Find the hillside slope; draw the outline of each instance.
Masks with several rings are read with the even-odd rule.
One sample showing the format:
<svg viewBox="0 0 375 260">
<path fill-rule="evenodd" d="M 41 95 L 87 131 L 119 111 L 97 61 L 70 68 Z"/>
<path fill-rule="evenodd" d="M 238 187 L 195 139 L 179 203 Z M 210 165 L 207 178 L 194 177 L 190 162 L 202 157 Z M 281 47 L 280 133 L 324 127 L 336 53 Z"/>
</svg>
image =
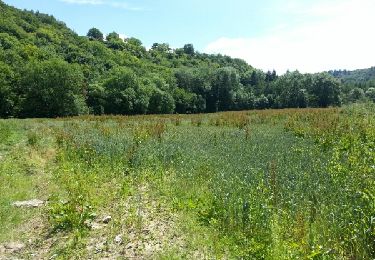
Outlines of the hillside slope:
<svg viewBox="0 0 375 260">
<path fill-rule="evenodd" d="M 90 113 L 99 114 L 196 113 L 234 110 L 294 107 L 323 107 L 340 104 L 340 83 L 328 74 L 303 75 L 297 72 L 288 73 L 279 78 L 275 71 L 265 73 L 252 67 L 242 60 L 220 55 L 210 55 L 197 52 L 192 44 L 187 44 L 181 48 L 173 49 L 166 43 L 155 43 L 148 51 L 139 39 L 131 38 L 122 40 L 115 31 L 104 37 L 98 29 L 92 28 L 86 36 L 80 36 L 52 16 L 31 11 L 22 11 L 0 2 L 0 117 L 46 117 L 67 116 Z"/>
<path fill-rule="evenodd" d="M 375 84 L 375 67 L 370 67 L 372 68 L 364 69 L 360 69 L 352 71 L 342 70 L 338 70 L 328 72 L 333 76 L 337 78 L 342 80 L 344 83 L 359 84 L 370 83 Z"/>
<path fill-rule="evenodd" d="M 360 69 L 352 71 L 342 70 L 329 71 L 329 74 L 338 79 L 342 84 L 342 96 L 344 97 L 344 101 L 348 103 L 351 102 L 355 102 L 359 100 L 367 100 L 365 99 L 371 100 L 375 103 L 375 66 L 367 69 Z"/>
</svg>

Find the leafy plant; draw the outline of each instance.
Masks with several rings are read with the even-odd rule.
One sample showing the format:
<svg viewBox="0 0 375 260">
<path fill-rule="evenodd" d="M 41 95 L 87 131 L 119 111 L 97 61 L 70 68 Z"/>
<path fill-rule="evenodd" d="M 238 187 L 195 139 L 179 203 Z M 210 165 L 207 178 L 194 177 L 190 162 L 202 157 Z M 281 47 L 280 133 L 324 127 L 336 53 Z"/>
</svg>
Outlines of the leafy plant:
<svg viewBox="0 0 375 260">
<path fill-rule="evenodd" d="M 62 201 L 56 196 L 52 196 L 49 201 L 49 219 L 54 232 L 61 231 L 70 231 L 77 230 L 82 232 L 89 229 L 89 222 L 93 220 L 96 216 L 91 205 L 86 201 L 82 195 L 74 197 L 67 201 Z"/>
</svg>

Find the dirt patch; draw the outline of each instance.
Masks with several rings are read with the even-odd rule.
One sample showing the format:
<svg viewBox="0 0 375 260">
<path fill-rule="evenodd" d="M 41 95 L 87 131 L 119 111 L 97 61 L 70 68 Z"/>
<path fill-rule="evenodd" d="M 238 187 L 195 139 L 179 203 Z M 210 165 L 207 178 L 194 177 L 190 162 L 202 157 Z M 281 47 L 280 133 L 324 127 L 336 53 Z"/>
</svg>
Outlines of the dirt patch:
<svg viewBox="0 0 375 260">
<path fill-rule="evenodd" d="M 194 259 L 198 256 L 203 256 L 198 252 L 187 252 L 186 241 L 187 241 L 179 227 L 179 215 L 173 212 L 158 198 L 153 197 L 146 186 L 140 186 L 134 191 L 132 196 L 116 200 L 115 204 L 108 208 L 106 212 L 102 212 L 91 224 L 92 227 L 87 236 L 83 238 L 79 247 L 74 249 L 72 257 L 88 259 L 156 259 L 162 256 L 169 252 L 184 252 L 183 258 Z M 31 219 L 19 227 L 17 233 L 24 234 L 21 241 L 16 243 L 24 245 L 12 251 L 7 249 L 4 245 L 0 246 L 0 260 L 5 259 L 52 259 L 59 256 L 57 252 L 64 248 L 72 242 L 72 234 L 57 233 L 51 235 L 46 215 L 41 214 L 38 218 Z"/>
<path fill-rule="evenodd" d="M 150 197 L 146 186 L 142 186 L 138 190 L 135 195 L 128 198 L 123 204 L 119 206 L 121 213 L 114 216 L 112 224 L 101 230 L 94 236 L 89 239 L 87 246 L 87 251 L 89 258 L 102 259 L 102 258 L 113 259 L 117 258 L 134 259 L 153 259 L 167 249 L 176 248 L 176 250 L 184 248 L 184 240 L 178 232 L 177 224 L 178 222 L 178 216 L 162 206 L 159 201 Z"/>
</svg>

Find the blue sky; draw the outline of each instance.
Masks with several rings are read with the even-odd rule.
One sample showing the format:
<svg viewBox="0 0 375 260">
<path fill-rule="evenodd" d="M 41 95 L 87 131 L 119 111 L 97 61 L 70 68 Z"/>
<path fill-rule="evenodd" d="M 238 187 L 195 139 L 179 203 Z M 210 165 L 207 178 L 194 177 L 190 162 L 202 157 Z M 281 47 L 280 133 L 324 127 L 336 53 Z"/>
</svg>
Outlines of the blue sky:
<svg viewBox="0 0 375 260">
<path fill-rule="evenodd" d="M 54 15 L 58 19 L 64 22 L 80 35 L 85 35 L 91 27 L 97 27 L 105 33 L 115 31 L 123 35 L 138 38 L 148 47 L 155 42 L 167 42 L 173 47 L 181 47 L 186 43 L 192 43 L 200 52 L 221 53 L 244 59 L 250 64 L 263 70 L 274 69 L 280 72 L 297 69 L 303 72 L 314 72 L 332 69 L 351 69 L 375 66 L 375 53 L 373 49 L 375 38 L 372 33 L 375 22 L 375 0 L 232 0 L 124 0 L 5 0 L 6 3 L 23 9 L 31 9 Z"/>
</svg>

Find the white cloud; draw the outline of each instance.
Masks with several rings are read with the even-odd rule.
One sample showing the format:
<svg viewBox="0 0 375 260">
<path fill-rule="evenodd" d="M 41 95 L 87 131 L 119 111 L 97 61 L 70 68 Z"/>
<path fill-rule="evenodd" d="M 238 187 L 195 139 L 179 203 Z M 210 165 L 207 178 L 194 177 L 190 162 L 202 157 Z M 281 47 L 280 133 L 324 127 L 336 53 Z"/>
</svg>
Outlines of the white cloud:
<svg viewBox="0 0 375 260">
<path fill-rule="evenodd" d="M 113 7 L 118 8 L 122 8 L 128 10 L 137 11 L 142 10 L 142 8 L 136 7 L 132 7 L 127 4 L 128 3 L 117 1 L 99 0 L 61 0 L 59 1 L 71 4 L 88 5 L 104 5 Z"/>
<path fill-rule="evenodd" d="M 375 23 L 375 0 L 338 0 L 327 3 L 321 3 L 310 6 L 303 6 L 296 4 L 290 5 L 284 10 L 289 14 L 297 15 L 306 22 L 292 25 L 281 24 L 271 28 L 269 32 L 259 37 L 247 38 L 229 38 L 223 37 L 211 43 L 205 48 L 205 52 L 212 53 L 221 53 L 244 59 L 250 64 L 264 70 L 276 69 L 280 74 L 288 70 L 298 69 L 302 72 L 316 72 L 333 69 L 346 69 L 367 68 L 375 65 L 375 35 L 372 28 Z"/>
<path fill-rule="evenodd" d="M 119 38 L 123 40 L 127 39 L 129 37 L 125 34 L 119 33 Z"/>
</svg>

